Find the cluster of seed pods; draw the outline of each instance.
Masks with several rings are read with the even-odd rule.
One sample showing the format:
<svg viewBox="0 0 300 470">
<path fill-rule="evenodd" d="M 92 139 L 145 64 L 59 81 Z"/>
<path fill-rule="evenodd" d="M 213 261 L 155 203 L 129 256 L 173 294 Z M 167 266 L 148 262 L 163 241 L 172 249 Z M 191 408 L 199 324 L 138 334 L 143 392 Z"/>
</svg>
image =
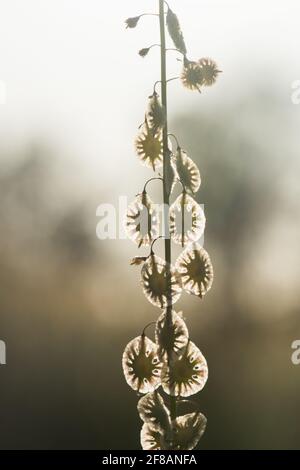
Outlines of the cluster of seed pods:
<svg viewBox="0 0 300 470">
<path fill-rule="evenodd" d="M 155 254 L 153 247 L 155 241 L 161 236 L 160 218 L 156 206 L 147 192 L 147 184 L 154 179 L 158 179 L 167 184 L 163 177 L 159 174 L 147 181 L 141 193 L 137 195 L 127 210 L 125 224 L 128 237 L 140 247 L 149 247 L 149 253 L 145 256 L 138 256 L 132 259 L 131 264 L 141 266 L 141 285 L 146 299 L 159 310 L 153 340 L 146 336 L 146 327 L 140 335 L 130 341 L 125 348 L 122 360 L 123 371 L 127 383 L 140 396 L 137 407 L 142 422 L 141 433 L 141 447 L 146 450 L 190 450 L 196 447 L 206 427 L 206 418 L 199 410 L 198 405 L 189 398 L 203 389 L 208 377 L 208 369 L 206 359 L 196 345 L 192 342 L 182 312 L 176 312 L 174 306 L 184 292 L 202 298 L 210 290 L 213 280 L 213 268 L 209 255 L 199 242 L 204 233 L 206 220 L 203 209 L 194 198 L 201 185 L 200 173 L 196 164 L 180 146 L 176 137 L 170 133 L 175 138 L 176 144 L 174 149 L 169 138 L 168 151 L 172 173 L 169 178 L 168 184 L 171 200 L 178 182 L 182 191 L 170 205 L 168 213 L 169 233 L 172 242 L 181 246 L 183 250 L 173 265 L 168 264 L 165 260 Z M 166 124 L 166 113 L 155 88 L 150 96 L 144 115 L 144 119 L 135 142 L 135 152 L 141 164 L 156 172 L 163 166 L 163 130 Z M 209 86 L 213 84 L 219 72 L 214 61 L 210 59 L 202 59 L 197 62 L 188 60 L 186 56 L 186 48 L 177 17 L 167 4 L 166 23 L 171 38 L 178 52 L 182 54 L 183 69 L 181 75 L 181 83 L 187 88 L 200 91 L 200 86 Z M 142 15 L 126 20 L 127 28 L 135 28 Z M 176 417 L 171 411 L 170 398 L 176 401 Z M 142 57 L 148 54 L 152 46 L 139 51 Z M 190 215 L 188 223 L 186 213 Z"/>
</svg>

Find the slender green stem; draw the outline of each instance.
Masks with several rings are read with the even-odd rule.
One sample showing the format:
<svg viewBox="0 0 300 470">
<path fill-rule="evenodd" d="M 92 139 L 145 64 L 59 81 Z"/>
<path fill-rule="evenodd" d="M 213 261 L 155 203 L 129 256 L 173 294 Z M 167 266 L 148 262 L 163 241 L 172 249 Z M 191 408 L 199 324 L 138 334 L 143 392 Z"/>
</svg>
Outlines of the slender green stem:
<svg viewBox="0 0 300 470">
<path fill-rule="evenodd" d="M 165 110 L 166 118 L 166 122 L 163 131 L 163 192 L 164 212 L 165 258 L 167 266 L 168 304 L 166 316 L 167 316 L 167 321 L 171 321 L 172 317 L 171 284 L 171 274 L 170 270 L 171 262 L 171 244 L 169 230 L 169 196 L 167 183 L 167 179 L 171 172 L 170 166 L 171 166 L 169 149 L 168 148 L 168 131 L 167 108 L 167 91 L 166 58 L 166 46 L 165 23 L 165 14 L 164 12 L 165 0 L 159 0 L 160 39 L 161 47 L 161 96 L 162 104 Z M 170 410 L 172 419 L 176 419 L 176 400 L 174 397 L 170 397 Z M 168 358 L 169 366 L 171 366 L 170 358 Z"/>
</svg>

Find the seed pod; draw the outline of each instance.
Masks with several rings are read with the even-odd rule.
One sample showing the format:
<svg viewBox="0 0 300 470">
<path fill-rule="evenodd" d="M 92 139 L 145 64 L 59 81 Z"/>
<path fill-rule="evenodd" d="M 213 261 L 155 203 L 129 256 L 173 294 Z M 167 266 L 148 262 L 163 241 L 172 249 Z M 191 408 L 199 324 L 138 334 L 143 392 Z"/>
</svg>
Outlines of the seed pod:
<svg viewBox="0 0 300 470">
<path fill-rule="evenodd" d="M 131 388 L 139 393 L 146 393 L 154 391 L 161 384 L 161 373 L 162 365 L 157 354 L 157 345 L 144 335 L 137 337 L 128 343 L 124 351 L 122 361 L 123 370 L 126 381 Z"/>
<path fill-rule="evenodd" d="M 183 287 L 188 294 L 199 296 L 201 299 L 210 289 L 213 282 L 213 267 L 209 256 L 203 247 L 197 244 L 193 244 L 193 246 L 186 249 L 178 258 L 176 262 L 176 269 L 181 275 L 182 283 Z"/>
<path fill-rule="evenodd" d="M 178 177 L 183 185 L 187 191 L 189 191 L 194 194 L 199 190 L 201 183 L 201 179 L 200 172 L 197 166 L 192 159 L 188 156 L 186 152 L 179 147 L 178 148 L 175 156 L 172 160 L 172 164 L 175 166 Z"/>
<path fill-rule="evenodd" d="M 189 89 L 193 91 L 197 91 L 201 92 L 200 87 L 204 84 L 202 69 L 198 63 L 193 61 L 189 61 L 186 57 L 184 60 L 184 64 L 183 69 L 181 75 L 181 81 L 183 85 L 184 86 Z"/>
<path fill-rule="evenodd" d="M 170 219 L 169 228 L 172 240 L 177 244 L 179 244 L 183 247 L 192 242 L 196 242 L 203 234 L 205 229 L 206 219 L 203 211 L 200 205 L 190 196 L 184 192 L 183 192 L 170 207 L 169 216 Z M 191 213 L 192 217 L 192 222 L 190 227 L 186 227 L 186 212 Z M 181 229 L 179 232 L 176 223 L 178 215 L 180 217 L 181 225 Z"/>
<path fill-rule="evenodd" d="M 149 124 L 149 126 L 154 133 L 156 133 L 164 128 L 166 117 L 165 110 L 160 101 L 159 96 L 155 91 L 149 98 L 149 101 L 147 115 L 147 120 Z"/>
<path fill-rule="evenodd" d="M 187 52 L 185 43 L 177 15 L 169 8 L 168 9 L 168 10 L 166 18 L 166 22 L 169 34 L 176 48 L 185 56 Z"/>
<path fill-rule="evenodd" d="M 171 422 L 170 413 L 168 409 L 165 405 L 162 396 L 155 390 L 155 391 L 147 394 L 140 399 L 137 406 L 140 417 L 143 421 L 149 425 L 152 429 L 161 433 L 171 433 Z"/>
<path fill-rule="evenodd" d="M 145 122 L 135 142 L 136 152 L 142 164 L 149 168 L 153 169 L 153 171 L 162 166 L 163 162 L 163 149 L 162 134 L 161 130 L 153 131 L 150 126 L 147 119 L 145 119 Z"/>
<path fill-rule="evenodd" d="M 160 357 L 165 359 L 169 356 L 173 357 L 173 355 L 181 356 L 182 352 L 188 343 L 188 330 L 186 325 L 183 319 L 173 310 L 169 316 L 167 314 L 167 310 L 165 310 L 160 316 L 156 322 L 155 335 L 156 342 L 158 346 L 158 353 Z"/>
<path fill-rule="evenodd" d="M 209 58 L 201 58 L 198 63 L 201 69 L 203 80 L 203 85 L 208 86 L 209 86 L 213 85 L 216 81 L 218 74 L 222 72 L 218 69 L 216 62 Z"/>
<path fill-rule="evenodd" d="M 152 242 L 152 241 L 158 237 L 159 229 L 159 223 L 158 216 L 153 203 L 145 191 L 138 195 L 137 195 L 133 202 L 128 206 L 126 215 L 125 224 L 126 233 L 129 238 L 140 247 L 143 246 L 149 246 Z M 131 264 L 137 264 L 136 262 Z"/>
<path fill-rule="evenodd" d="M 143 450 L 194 450 L 205 431 L 207 421 L 205 416 L 199 412 L 195 412 L 193 413 L 189 413 L 178 417 L 172 422 L 173 430 L 173 438 L 170 442 L 164 433 L 165 432 L 160 432 L 152 428 L 148 423 L 144 423 L 141 432 L 141 445 Z"/>
<path fill-rule="evenodd" d="M 170 364 L 164 364 L 162 372 L 162 387 L 165 392 L 172 396 L 188 397 L 202 390 L 208 378 L 208 370 L 206 361 L 201 352 L 193 342 L 189 341 L 184 351 L 183 355 L 179 358 L 173 359 Z"/>
<path fill-rule="evenodd" d="M 174 435 L 173 450 L 192 450 L 196 447 L 202 436 L 205 431 L 207 420 L 205 416 L 199 412 L 191 413 L 177 417 L 173 425 L 175 429 Z"/>
<path fill-rule="evenodd" d="M 166 450 L 167 448 L 167 444 L 164 439 L 163 433 L 160 432 L 152 428 L 151 427 L 148 423 L 144 423 L 142 427 L 140 436 L 141 446 L 143 450 Z"/>
<path fill-rule="evenodd" d="M 151 254 L 143 266 L 141 274 L 142 276 L 142 284 L 144 293 L 147 299 L 154 305 L 161 308 L 165 308 L 169 305 L 176 303 L 180 296 L 182 291 L 180 278 L 172 266 L 168 265 L 163 259 L 153 254 Z"/>
</svg>

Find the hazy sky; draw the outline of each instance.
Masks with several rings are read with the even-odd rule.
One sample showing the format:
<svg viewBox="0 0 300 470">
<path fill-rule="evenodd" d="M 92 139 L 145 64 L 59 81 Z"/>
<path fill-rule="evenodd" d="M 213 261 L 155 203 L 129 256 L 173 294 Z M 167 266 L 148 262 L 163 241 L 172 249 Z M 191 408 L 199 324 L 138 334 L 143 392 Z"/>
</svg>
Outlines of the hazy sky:
<svg viewBox="0 0 300 470">
<path fill-rule="evenodd" d="M 3 146 L 18 148 L 37 137 L 46 138 L 58 149 L 66 152 L 70 161 L 84 161 L 84 169 L 94 175 L 101 171 L 104 186 L 109 185 L 116 167 L 121 165 L 127 173 L 136 173 L 136 161 L 128 158 L 132 151 L 132 140 L 143 115 L 145 103 L 155 80 L 159 78 L 159 50 L 153 50 L 145 60 L 136 55 L 140 48 L 158 41 L 158 28 L 156 18 L 144 17 L 136 30 L 125 30 L 124 19 L 142 12 L 156 11 L 158 2 L 154 0 L 103 1 L 97 0 L 0 0 L 0 79 L 6 83 L 8 102 L 0 107 L 0 135 Z M 290 82 L 300 77 L 299 53 L 300 47 L 299 18 L 299 2 L 295 0 L 276 1 L 244 0 L 170 0 L 170 4 L 179 15 L 191 59 L 209 55 L 217 61 L 224 73 L 218 84 L 201 97 L 201 106 L 221 100 L 230 100 L 252 85 L 254 81 L 275 70 L 274 80 L 282 81 L 282 92 L 289 100 Z M 170 87 L 170 114 L 195 104 L 195 95 L 173 83 Z M 169 75 L 177 75 L 180 67 L 175 54 L 170 54 Z"/>
</svg>

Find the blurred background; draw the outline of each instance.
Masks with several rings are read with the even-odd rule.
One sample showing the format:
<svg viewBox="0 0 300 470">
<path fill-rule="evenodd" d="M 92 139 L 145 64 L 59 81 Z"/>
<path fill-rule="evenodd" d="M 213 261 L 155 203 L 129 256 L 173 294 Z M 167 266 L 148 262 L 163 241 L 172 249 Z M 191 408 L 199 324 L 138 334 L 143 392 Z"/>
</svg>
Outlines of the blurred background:
<svg viewBox="0 0 300 470">
<path fill-rule="evenodd" d="M 7 366 L 0 366 L 0 445 L 1 449 L 138 449 L 141 423 L 136 412 L 137 395 L 126 385 L 121 368 L 121 356 L 126 343 L 142 331 L 145 324 L 156 319 L 158 312 L 144 297 L 139 284 L 139 268 L 129 267 L 129 260 L 139 252 L 129 240 L 100 240 L 96 238 L 97 208 L 102 203 L 114 204 L 119 221 L 118 202 L 121 195 L 131 201 L 152 173 L 139 164 L 132 146 L 154 82 L 159 79 L 159 50 L 154 48 L 144 60 L 136 52 L 160 40 L 156 18 L 144 16 L 135 30 L 125 30 L 125 18 L 157 9 L 157 0 L 106 2 L 95 0 L 0 0 L 0 78 L 7 95 L 0 108 L 0 339 L 7 343 Z M 292 104 L 292 82 L 300 79 L 298 5 L 294 0 L 275 0 L 271 3 L 257 0 L 170 0 L 170 5 L 179 16 L 191 59 L 211 56 L 223 71 L 215 85 L 199 94 L 184 89 L 178 81 L 169 84 L 169 127 L 200 168 L 203 182 L 197 200 L 205 205 L 207 224 L 204 243 L 213 260 L 216 278 L 212 289 L 203 301 L 184 294 L 178 303 L 187 320 L 191 336 L 207 358 L 211 377 L 197 399 L 209 422 L 200 449 L 300 448 L 300 368 L 291 363 L 291 343 L 300 337 L 299 289 L 300 175 L 299 145 L 300 105 Z M 177 76 L 181 67 L 175 53 L 169 53 L 168 76 Z M 160 199 L 158 184 L 152 185 L 152 198 Z"/>
</svg>

